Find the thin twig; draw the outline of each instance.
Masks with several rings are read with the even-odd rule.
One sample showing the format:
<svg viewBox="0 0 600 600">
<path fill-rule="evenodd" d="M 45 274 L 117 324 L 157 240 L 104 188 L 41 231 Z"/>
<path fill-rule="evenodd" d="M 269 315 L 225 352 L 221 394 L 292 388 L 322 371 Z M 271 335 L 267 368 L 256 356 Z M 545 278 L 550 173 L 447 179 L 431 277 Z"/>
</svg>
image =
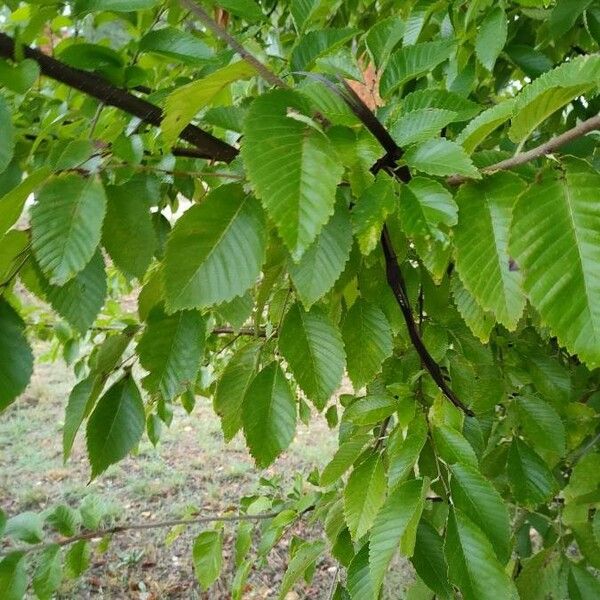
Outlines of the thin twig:
<svg viewBox="0 0 600 600">
<path fill-rule="evenodd" d="M 49 542 L 45 542 L 28 547 L 11 549 L 9 553 L 16 552 L 29 553 L 39 551 L 53 545 L 63 546 L 67 546 L 82 540 L 89 540 L 134 530 L 146 530 L 172 527 L 180 525 L 189 525 L 206 524 L 216 522 L 227 522 L 256 521 L 272 519 L 277 516 L 280 512 L 270 512 L 256 515 L 240 514 L 228 516 L 226 515 L 215 515 L 184 519 L 176 519 L 161 521 L 153 523 L 129 523 L 109 528 L 83 532 L 74 536 Z M 1 557 L 5 556 L 8 553 L 4 553 Z"/>
<path fill-rule="evenodd" d="M 528 151 L 519 153 L 512 157 L 482 169 L 481 173 L 488 175 L 505 170 L 509 170 L 551 154 L 561 147 L 593 131 L 600 129 L 600 115 L 595 116 L 580 123 L 576 126 L 569 130 Z M 456 186 L 462 184 L 471 178 L 459 175 L 455 175 L 446 179 L 447 185 Z"/>
<path fill-rule="evenodd" d="M 180 0 L 180 4 L 192 13 L 209 29 L 219 38 L 225 42 L 250 65 L 254 67 L 258 74 L 269 83 L 274 86 L 286 89 L 289 87 L 284 81 L 247 50 L 230 34 L 223 28 L 201 7 L 192 0 Z"/>
</svg>

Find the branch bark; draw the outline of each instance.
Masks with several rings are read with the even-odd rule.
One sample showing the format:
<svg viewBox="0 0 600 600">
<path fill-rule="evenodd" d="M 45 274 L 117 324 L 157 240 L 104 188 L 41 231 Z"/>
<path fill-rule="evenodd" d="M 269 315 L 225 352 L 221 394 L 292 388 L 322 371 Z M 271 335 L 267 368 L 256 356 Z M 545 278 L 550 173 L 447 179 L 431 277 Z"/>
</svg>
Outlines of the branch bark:
<svg viewBox="0 0 600 600">
<path fill-rule="evenodd" d="M 592 131 L 600 129 L 600 115 L 595 116 L 580 123 L 571 129 L 528 151 L 517 154 L 512 157 L 482 169 L 481 172 L 486 175 L 489 175 L 499 171 L 509 170 L 551 154 L 561 147 L 583 136 Z M 456 186 L 466 182 L 470 179 L 463 176 L 456 175 L 449 177 L 446 181 L 447 185 Z"/>
<path fill-rule="evenodd" d="M 39 66 L 42 74 L 91 96 L 108 105 L 113 106 L 139 118 L 144 122 L 153 126 L 160 127 L 163 115 L 161 109 L 155 105 L 109 83 L 97 75 L 71 67 L 45 54 L 39 50 L 28 46 L 21 46 L 25 57 L 35 60 Z M 230 162 L 235 158 L 238 152 L 236 148 L 218 139 L 194 125 L 189 125 L 179 134 L 181 139 L 190 143 L 197 149 L 195 156 L 219 161 Z M 8 35 L 0 32 L 0 56 L 10 59 L 14 58 L 15 52 L 15 41 Z"/>
</svg>

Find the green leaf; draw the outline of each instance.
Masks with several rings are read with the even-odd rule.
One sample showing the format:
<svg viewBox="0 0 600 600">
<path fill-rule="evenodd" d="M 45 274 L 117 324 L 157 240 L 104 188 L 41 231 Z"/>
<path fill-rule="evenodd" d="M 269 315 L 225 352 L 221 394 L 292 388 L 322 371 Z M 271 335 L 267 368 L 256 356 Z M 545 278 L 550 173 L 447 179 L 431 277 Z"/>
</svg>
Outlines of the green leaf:
<svg viewBox="0 0 600 600">
<path fill-rule="evenodd" d="M 292 589 L 295 583 L 299 581 L 307 570 L 311 567 L 324 552 L 326 547 L 324 542 L 319 541 L 313 542 L 304 542 L 297 548 L 293 557 L 289 563 L 286 571 L 283 577 L 278 597 L 281 600 L 283 600 Z"/>
<path fill-rule="evenodd" d="M 552 69 L 554 65 L 553 61 L 544 53 L 530 46 L 519 44 L 511 44 L 506 47 L 506 53 L 515 64 L 528 76 L 533 79 Z"/>
<path fill-rule="evenodd" d="M 386 571 L 398 547 L 403 555 L 409 558 L 413 552 L 416 536 L 416 529 L 424 507 L 424 495 L 428 487 L 422 479 L 415 479 L 401 484 L 391 492 L 379 511 L 373 525 L 370 537 L 369 550 L 369 559 L 372 584 L 377 593 L 383 583 Z"/>
<path fill-rule="evenodd" d="M 416 143 L 425 141 L 431 138 L 438 137 L 442 129 L 455 120 L 457 114 L 449 110 L 434 108 L 422 108 L 401 115 L 391 126 L 390 133 L 399 146 L 404 147 Z"/>
<path fill-rule="evenodd" d="M 380 91 L 382 96 L 386 97 L 412 79 L 425 75 L 450 56 L 455 47 L 455 40 L 441 40 L 421 43 L 404 47 L 394 52 L 382 74 L 380 81 Z"/>
<path fill-rule="evenodd" d="M 450 579 L 460 590 L 464 600 L 513 600 L 517 596 L 513 584 L 497 559 L 491 543 L 478 527 L 460 511 L 456 509 L 451 509 L 448 519 L 445 546 L 445 554 L 448 565 Z"/>
<path fill-rule="evenodd" d="M 386 486 L 384 467 L 380 456 L 372 454 L 352 471 L 344 492 L 344 517 L 353 540 L 360 540 L 371 528 L 378 512 L 385 500 Z"/>
<path fill-rule="evenodd" d="M 395 211 L 397 202 L 394 181 L 385 172 L 380 172 L 373 183 L 363 191 L 352 210 L 352 221 L 353 229 L 361 251 L 365 255 L 370 254 L 379 243 L 382 229 L 387 217 Z"/>
<path fill-rule="evenodd" d="M 6 555 L 0 563 L 0 596 L 5 600 L 22 600 L 25 596 L 27 588 L 27 577 L 26 566 L 27 562 L 26 555 L 21 552 L 13 552 Z"/>
<path fill-rule="evenodd" d="M 75 13 L 96 12 L 103 11 L 130 12 L 154 7 L 158 4 L 158 0 L 76 0 L 75 9 Z"/>
<path fill-rule="evenodd" d="M 525 298 L 521 288 L 521 272 L 511 267 L 508 245 L 509 231 L 513 209 L 518 198 L 524 191 L 525 185 L 518 177 L 509 173 L 498 173 L 479 182 L 463 185 L 456 198 L 459 208 L 459 218 L 455 233 L 456 268 L 465 287 L 473 296 L 484 311 L 494 313 L 496 320 L 511 330 L 515 329 L 525 307 Z"/>
<path fill-rule="evenodd" d="M 98 250 L 84 268 L 65 284 L 61 286 L 53 285 L 44 280 L 44 276 L 40 272 L 40 278 L 42 282 L 42 288 L 48 301 L 57 313 L 63 317 L 78 331 L 83 334 L 92 326 L 104 304 L 107 292 L 107 281 L 102 253 Z"/>
<path fill-rule="evenodd" d="M 149 373 L 143 380 L 144 388 L 154 394 L 160 393 L 165 401 L 170 401 L 183 392 L 186 387 L 194 384 L 199 370 L 205 335 L 205 322 L 198 311 L 182 311 L 169 315 L 165 314 L 161 307 L 155 307 L 150 313 L 144 333 L 138 344 L 137 351 L 141 364 Z"/>
<path fill-rule="evenodd" d="M 558 454 L 560 456 L 564 455 L 566 448 L 566 434 L 565 427 L 558 413 L 548 402 L 530 394 L 518 396 L 515 401 L 519 418 L 519 421 L 525 435 L 534 446 L 539 450 Z"/>
<path fill-rule="evenodd" d="M 251 342 L 238 350 L 227 364 L 217 383 L 214 398 L 214 410 L 220 417 L 225 440 L 230 442 L 242 426 L 242 406 L 246 392 L 255 375 L 261 346 L 260 342 Z"/>
<path fill-rule="evenodd" d="M 402 481 L 407 478 L 413 469 L 427 440 L 428 428 L 423 416 L 418 415 L 410 424 L 405 438 L 401 427 L 397 427 L 390 435 L 387 447 L 387 452 L 389 460 L 388 473 L 388 484 L 391 489 L 395 487 Z"/>
<path fill-rule="evenodd" d="M 548 466 L 536 452 L 524 442 L 518 438 L 514 438 L 511 445 L 508 456 L 507 472 L 513 495 L 518 502 L 532 508 L 549 500 L 555 492 L 557 487 L 556 481 Z"/>
<path fill-rule="evenodd" d="M 453 505 L 464 514 L 469 516 L 470 520 L 482 530 L 491 542 L 498 560 L 504 565 L 508 560 L 511 552 L 511 533 L 509 515 L 507 506 L 498 492 L 486 478 L 475 468 L 469 464 L 456 463 L 449 468 L 452 475 L 450 483 Z"/>
<path fill-rule="evenodd" d="M 292 72 L 297 73 L 310 70 L 318 58 L 337 49 L 357 34 L 359 30 L 352 28 L 343 28 L 341 29 L 329 28 L 321 30 L 310 31 L 299 38 L 297 43 L 293 49 L 290 58 L 290 65 Z"/>
<path fill-rule="evenodd" d="M 244 433 L 249 450 L 259 467 L 264 468 L 270 465 L 287 448 L 294 438 L 296 426 L 296 402 L 284 373 L 276 362 L 272 362 L 260 371 L 248 387 L 242 406 L 242 417 Z"/>
<path fill-rule="evenodd" d="M 27 511 L 16 515 L 8 520 L 5 527 L 4 535 L 12 537 L 17 540 L 23 541 L 29 544 L 33 544 L 40 543 L 43 539 L 43 518 L 37 513 Z"/>
<path fill-rule="evenodd" d="M 0 298 L 0 412 L 8 407 L 25 389 L 31 377 L 33 370 L 33 355 L 25 335 L 25 324 L 18 314 L 4 299 Z"/>
<path fill-rule="evenodd" d="M 563 560 L 562 553 L 556 545 L 542 550 L 524 562 L 523 567 L 516 580 L 519 597 L 523 600 L 544 600 L 551 597 L 572 599 L 567 590 L 567 565 Z"/>
<path fill-rule="evenodd" d="M 127 275 L 142 278 L 151 262 L 157 243 L 156 237 L 149 209 L 149 204 L 145 196 L 144 180 L 136 179 L 119 186 L 110 186 L 106 187 L 107 203 L 107 210 L 103 228 L 103 243 L 114 263 Z"/>
<path fill-rule="evenodd" d="M 600 280 L 597 276 L 597 266 L 600 262 L 600 246 L 595 232 L 600 231 L 600 206 L 597 200 L 597 190 L 600 183 L 600 175 L 585 161 L 569 159 L 564 162 L 565 176 L 556 178 L 548 173 L 519 199 L 514 209 L 509 248 L 523 274 L 523 284 L 531 303 L 539 313 L 543 321 L 569 351 L 576 354 L 592 368 L 600 366 Z"/>
<path fill-rule="evenodd" d="M 512 117 L 515 102 L 514 98 L 500 103 L 484 111 L 468 123 L 467 125 L 456 138 L 456 142 L 461 145 L 468 154 L 471 154 L 482 142 L 486 140 L 491 133 Z"/>
<path fill-rule="evenodd" d="M 466 289 L 458 276 L 454 276 L 451 280 L 451 290 L 454 301 L 459 312 L 471 331 L 481 342 L 485 343 L 489 340 L 490 334 L 496 322 L 494 316 L 490 313 L 483 310 L 479 305 L 471 293 Z"/>
<path fill-rule="evenodd" d="M 405 27 L 404 21 L 396 15 L 385 19 L 378 20 L 369 30 L 365 39 L 365 44 L 370 54 L 377 69 L 380 69 L 384 66 L 395 47 L 400 41 L 404 33 Z"/>
<path fill-rule="evenodd" d="M 472 119 L 480 112 L 481 108 L 478 104 L 455 93 L 447 91 L 443 89 L 433 89 L 429 88 L 412 92 L 402 99 L 402 111 L 405 115 L 411 112 L 429 108 L 444 110 L 454 113 L 454 120 L 458 122 L 469 121 Z"/>
<path fill-rule="evenodd" d="M 85 178 L 75 174 L 67 174 L 52 177 L 38 193 L 31 213 L 32 233 L 32 244 L 35 256 L 43 272 L 53 285 L 63 285 L 81 271 L 91 260 L 100 241 L 103 221 L 106 209 L 106 197 L 100 180 L 93 177 Z"/>
<path fill-rule="evenodd" d="M 99 400 L 87 423 L 87 448 L 92 470 L 92 480 L 113 464 L 121 460 L 137 445 L 145 429 L 145 414 L 144 407 L 140 393 L 132 377 L 128 374 L 112 385 L 106 393 Z"/>
<path fill-rule="evenodd" d="M 411 148 L 405 154 L 404 158 L 409 167 L 432 175 L 441 176 L 456 174 L 476 179 L 481 179 L 481 175 L 461 146 L 444 138 L 432 140 Z"/>
<path fill-rule="evenodd" d="M 184 63 L 193 65 L 202 64 L 208 61 L 212 58 L 213 54 L 209 47 L 200 39 L 188 31 L 173 27 L 165 27 L 165 28 L 149 31 L 144 36 L 139 43 L 139 48 L 141 52 L 149 52 L 158 54 Z"/>
<path fill-rule="evenodd" d="M 32 173 L 18 185 L 0 198 L 0 235 L 2 235 L 17 222 L 23 210 L 26 201 L 29 196 L 36 191 L 39 186 L 43 184 L 50 174 L 50 169 L 46 167 L 42 167 Z"/>
<path fill-rule="evenodd" d="M 434 527 L 425 520 L 421 520 L 417 529 L 415 548 L 411 561 L 417 573 L 429 588 L 442 600 L 449 600 L 454 597 L 453 590 L 448 579 L 448 567 L 444 553 L 443 540 Z"/>
<path fill-rule="evenodd" d="M 178 220 L 169 237 L 164 264 L 164 280 L 167 311 L 172 312 L 188 308 L 202 308 L 228 301 L 244 293 L 258 279 L 265 255 L 265 228 L 262 213 L 255 199 L 245 193 L 241 185 L 229 184 L 214 189 L 200 205 L 193 206 Z"/>
<path fill-rule="evenodd" d="M 393 396 L 381 394 L 382 395 L 369 394 L 369 395 L 359 398 L 348 407 L 344 413 L 344 420 L 359 425 L 374 425 L 393 414 L 398 408 L 398 402 Z"/>
<path fill-rule="evenodd" d="M 242 79 L 247 79 L 255 75 L 255 69 L 245 61 L 238 61 L 222 68 L 202 78 L 180 87 L 170 93 L 166 100 L 164 115 L 161 127 L 163 132 L 165 144 L 173 145 L 181 132 L 185 127 L 201 109 L 209 105 L 229 84 Z"/>
<path fill-rule="evenodd" d="M 74 579 L 80 576 L 84 572 L 86 571 L 90 563 L 90 551 L 88 543 L 86 540 L 79 540 L 70 546 L 65 556 L 65 572 L 67 576 Z"/>
<path fill-rule="evenodd" d="M 41 600 L 50 600 L 60 585 L 63 576 L 62 569 L 62 559 L 60 546 L 53 544 L 44 550 L 39 556 L 38 561 L 38 565 L 34 574 L 32 584 L 37 597 Z"/>
<path fill-rule="evenodd" d="M 287 362 L 297 382 L 308 398 L 314 402 L 318 409 L 322 409 L 341 382 L 345 365 L 345 353 L 340 333 L 321 308 L 314 306 L 307 313 L 300 304 L 296 303 L 287 312 L 279 333 L 278 344 L 281 353 Z"/>
<path fill-rule="evenodd" d="M 342 175 L 342 166 L 329 139 L 315 127 L 294 118 L 294 110 L 304 114 L 310 113 L 306 102 L 298 93 L 278 90 L 260 96 L 252 103 L 245 122 L 242 154 L 249 178 L 266 211 L 275 224 L 279 234 L 290 251 L 294 260 L 298 261 L 313 242 L 333 212 L 337 185 Z"/>
<path fill-rule="evenodd" d="M 261 21 L 264 17 L 263 13 L 258 3 L 254 0 L 216 0 L 216 3 L 227 11 L 234 15 L 245 19 L 251 22 Z"/>
<path fill-rule="evenodd" d="M 593 0 L 558 0 L 550 15 L 549 23 L 551 32 L 554 38 L 559 39 L 573 27 L 575 23 L 584 11 L 592 4 Z"/>
<path fill-rule="evenodd" d="M 355 389 L 360 388 L 371 381 L 381 370 L 383 362 L 393 353 L 393 343 L 391 329 L 384 312 L 377 305 L 371 304 L 359 298 L 352 306 L 348 312 L 343 323 L 342 332 L 347 359 L 347 371 Z"/>
<path fill-rule="evenodd" d="M 38 63 L 32 59 L 25 59 L 15 64 L 10 64 L 6 61 L 0 59 L 0 83 L 18 94 L 24 94 L 28 92 L 37 80 L 40 74 L 40 69 Z"/>
<path fill-rule="evenodd" d="M 577 57 L 542 75 L 525 87 L 517 97 L 514 107 L 514 115 L 509 133 L 510 139 L 515 142 L 521 142 L 529 137 L 534 130 L 548 117 L 580 95 L 596 90 L 600 84 L 600 56 L 595 55 Z"/>
<path fill-rule="evenodd" d="M 80 521 L 79 515 L 75 510 L 64 504 L 62 504 L 55 507 L 52 511 L 46 518 L 46 522 L 49 524 L 61 534 L 65 537 L 70 537 L 75 535 Z"/>
<path fill-rule="evenodd" d="M 350 256 L 352 244 L 352 231 L 347 208 L 339 203 L 334 214 L 313 243 L 306 251 L 298 263 L 291 261 L 288 267 L 290 276 L 302 303 L 307 310 L 331 289 L 342 273 Z"/>
<path fill-rule="evenodd" d="M 568 581 L 569 596 L 570 600 L 594 600 L 600 597 L 600 581 L 583 566 L 571 564 Z"/>
<path fill-rule="evenodd" d="M 478 58 L 481 63 L 488 71 L 492 71 L 497 59 L 506 43 L 508 29 L 507 22 L 507 17 L 502 7 L 497 6 L 487 13 L 478 30 L 475 46 L 476 53 Z"/>
<path fill-rule="evenodd" d="M 196 537 L 193 545 L 192 554 L 195 574 L 202 590 L 206 591 L 219 578 L 222 567 L 222 547 L 223 541 L 221 533 L 216 531 L 206 531 L 201 533 Z"/>
<path fill-rule="evenodd" d="M 446 464 L 451 465 L 458 463 L 462 463 L 477 468 L 478 466 L 478 460 L 474 450 L 465 437 L 458 431 L 452 427 L 442 424 L 433 426 L 433 438 L 437 451 Z"/>
<path fill-rule="evenodd" d="M 347 441 L 343 442 L 339 447 L 331 460 L 325 467 L 321 475 L 320 484 L 322 487 L 326 487 L 334 483 L 351 467 L 361 454 L 364 447 L 371 438 L 371 436 L 356 436 Z"/>
<path fill-rule="evenodd" d="M 12 120 L 12 116 L 8 105 L 4 97 L 0 95 L 0 135 L 2 138 L 2 144 L 0 144 L 0 172 L 3 172 L 7 168 L 13 157 L 14 153 L 15 139 L 14 141 L 15 134 Z"/>
<path fill-rule="evenodd" d="M 349 565 L 347 573 L 347 585 L 349 596 L 352 600 L 373 600 L 375 597 L 375 590 L 371 578 L 371 574 L 369 562 L 369 545 L 367 542 L 356 554 Z"/>
</svg>

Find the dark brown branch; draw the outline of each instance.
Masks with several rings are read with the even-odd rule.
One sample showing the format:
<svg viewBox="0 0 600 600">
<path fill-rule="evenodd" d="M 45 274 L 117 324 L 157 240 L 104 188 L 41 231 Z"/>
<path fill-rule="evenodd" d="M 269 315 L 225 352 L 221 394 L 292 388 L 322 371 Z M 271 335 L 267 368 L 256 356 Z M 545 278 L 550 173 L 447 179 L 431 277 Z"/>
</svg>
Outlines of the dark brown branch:
<svg viewBox="0 0 600 600">
<path fill-rule="evenodd" d="M 25 57 L 35 60 L 39 66 L 42 74 L 91 96 L 108 105 L 113 106 L 139 118 L 144 122 L 153 126 L 160 127 L 163 115 L 161 109 L 155 105 L 109 83 L 97 75 L 71 67 L 45 54 L 39 50 L 28 46 L 22 46 L 22 50 Z M 218 139 L 194 125 L 189 125 L 180 133 L 179 137 L 196 147 L 198 157 L 227 162 L 231 162 L 238 154 L 237 149 Z M 15 41 L 9 36 L 0 32 L 0 56 L 11 59 L 15 56 Z"/>
<path fill-rule="evenodd" d="M 551 154 L 561 147 L 583 136 L 592 131 L 600 129 L 600 115 L 597 115 L 580 123 L 576 126 L 569 130 L 528 151 L 517 154 L 512 157 L 482 169 L 481 173 L 488 175 L 500 171 L 509 170 Z M 458 175 L 450 176 L 446 181 L 447 185 L 456 186 L 466 182 L 469 178 Z"/>
<path fill-rule="evenodd" d="M 287 89 L 288 85 L 279 77 L 247 50 L 230 34 L 216 22 L 212 18 L 206 11 L 192 0 L 180 0 L 180 4 L 187 9 L 193 14 L 209 29 L 219 38 L 227 44 L 239 55 L 257 71 L 263 79 L 272 85 L 280 88 Z"/>
</svg>

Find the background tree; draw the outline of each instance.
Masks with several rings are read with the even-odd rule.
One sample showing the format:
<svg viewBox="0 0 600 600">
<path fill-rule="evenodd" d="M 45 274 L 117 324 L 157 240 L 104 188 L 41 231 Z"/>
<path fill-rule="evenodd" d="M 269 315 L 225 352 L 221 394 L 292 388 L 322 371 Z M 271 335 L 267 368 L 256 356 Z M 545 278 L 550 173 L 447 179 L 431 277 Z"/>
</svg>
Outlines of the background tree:
<svg viewBox="0 0 600 600">
<path fill-rule="evenodd" d="M 79 379 L 65 406 L 63 446 L 66 461 L 79 429 L 85 428 L 92 479 L 132 451 L 146 433 L 155 444 L 178 401 L 191 412 L 196 394 L 212 397 L 227 441 L 241 432 L 258 467 L 270 466 L 293 440 L 297 421 L 323 410 L 340 447 L 323 472 L 310 474 L 291 496 L 275 491 L 274 511 L 194 519 L 198 522 L 228 521 L 258 523 L 263 558 L 289 526 L 307 516 L 323 523 L 326 539 L 294 540 L 281 598 L 329 551 L 342 567 L 332 598 L 377 599 L 390 561 L 397 550 L 412 561 L 425 597 L 474 599 L 599 598 L 600 586 L 591 568 L 600 568 L 600 456 L 598 452 L 600 402 L 600 176 L 598 169 L 600 3 L 592 0 L 439 1 L 220 0 L 200 6 L 191 0 L 6 1 L 0 16 L 0 83 L 0 410 L 14 403 L 30 379 L 34 360 L 27 337 L 55 335 L 71 360 L 79 343 L 87 351 L 73 362 Z M 21 598 L 32 572 L 32 588 L 39 598 L 51 597 L 64 571 L 81 574 L 90 558 L 86 540 L 144 524 L 125 524 L 106 530 L 86 513 L 64 506 L 50 514 L 1 516 L 7 549 L 0 565 L 2 598 Z M 199 585 L 208 589 L 222 570 L 222 531 L 203 530 L 192 549 Z M 24 290 L 49 304 L 59 323 L 30 321 Z M 240 597 L 255 556 L 240 556 L 231 595 Z M 137 312 L 122 310 L 117 300 L 132 289 L 137 293 Z M 334 398 L 346 371 L 355 393 Z"/>
</svg>

